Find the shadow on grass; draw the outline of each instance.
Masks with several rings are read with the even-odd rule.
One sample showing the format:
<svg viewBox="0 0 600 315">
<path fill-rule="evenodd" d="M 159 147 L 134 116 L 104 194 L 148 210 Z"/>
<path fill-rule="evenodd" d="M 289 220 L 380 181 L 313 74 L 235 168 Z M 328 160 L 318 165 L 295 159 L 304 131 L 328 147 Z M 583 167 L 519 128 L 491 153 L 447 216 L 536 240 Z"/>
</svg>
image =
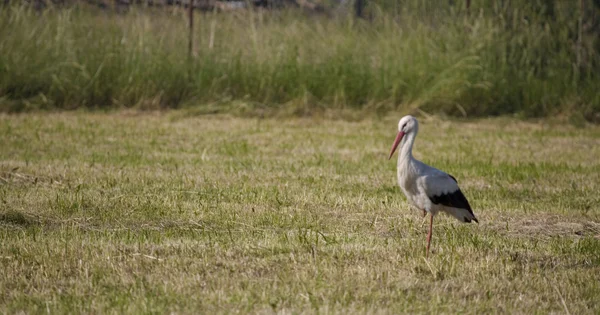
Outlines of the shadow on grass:
<svg viewBox="0 0 600 315">
<path fill-rule="evenodd" d="M 6 224 L 11 225 L 16 225 L 24 227 L 27 227 L 39 225 L 41 223 L 36 219 L 31 217 L 18 211 L 13 210 L 9 210 L 3 213 L 0 213 L 0 225 Z"/>
</svg>

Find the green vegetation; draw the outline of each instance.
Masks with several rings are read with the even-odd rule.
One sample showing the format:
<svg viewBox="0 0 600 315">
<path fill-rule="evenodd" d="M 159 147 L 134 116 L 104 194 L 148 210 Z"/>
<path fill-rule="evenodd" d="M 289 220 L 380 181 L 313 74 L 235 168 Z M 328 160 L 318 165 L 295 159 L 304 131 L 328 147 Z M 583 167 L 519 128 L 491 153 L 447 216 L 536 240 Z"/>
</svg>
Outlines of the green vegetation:
<svg viewBox="0 0 600 315">
<path fill-rule="evenodd" d="M 369 113 L 420 108 L 427 112 L 469 116 L 515 114 L 524 118 L 565 114 L 578 120 L 600 121 L 600 44 L 596 31 L 585 29 L 598 9 L 591 1 L 583 16 L 586 22 L 580 28 L 578 4 L 567 1 L 495 1 L 488 8 L 474 2 L 469 15 L 458 5 L 451 7 L 443 0 L 437 7 L 422 1 L 404 1 L 400 4 L 376 6 L 372 3 L 366 20 L 305 14 L 283 10 L 196 14 L 195 57 L 191 61 L 187 55 L 187 24 L 184 10 L 170 8 L 134 9 L 122 14 L 79 8 L 51 8 L 38 13 L 26 7 L 14 6 L 0 10 L 0 109 L 4 111 L 57 108 L 171 108 L 193 106 L 204 112 L 218 112 L 311 114 L 326 109 L 359 109 Z"/>
<path fill-rule="evenodd" d="M 0 295 L 0 313 L 198 313 L 269 312 L 378 313 L 420 312 L 475 313 L 599 313 L 600 287 L 600 127 L 575 128 L 569 126 L 526 123 L 500 119 L 460 123 L 423 119 L 415 150 L 415 156 L 456 176 L 482 223 L 466 225 L 443 215 L 436 222 L 430 260 L 425 259 L 426 224 L 418 212 L 410 209 L 395 182 L 395 161 L 385 160 L 396 130 L 396 117 L 350 122 L 309 119 L 246 119 L 223 116 L 190 117 L 189 112 L 173 111 L 167 115 L 82 113 L 0 115 Z"/>
</svg>

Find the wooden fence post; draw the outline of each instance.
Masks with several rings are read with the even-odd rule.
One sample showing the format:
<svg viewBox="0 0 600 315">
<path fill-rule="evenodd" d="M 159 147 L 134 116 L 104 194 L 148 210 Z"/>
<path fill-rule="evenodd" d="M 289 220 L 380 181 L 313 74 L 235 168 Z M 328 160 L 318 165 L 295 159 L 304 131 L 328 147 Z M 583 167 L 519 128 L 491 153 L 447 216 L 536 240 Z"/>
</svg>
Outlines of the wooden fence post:
<svg viewBox="0 0 600 315">
<path fill-rule="evenodd" d="M 581 62 L 582 39 L 583 33 L 583 24 L 584 4 L 584 0 L 580 0 L 579 3 L 579 7 L 578 28 L 577 48 L 577 52 L 576 61 L 578 70 L 580 70 Z"/>
<path fill-rule="evenodd" d="M 355 13 L 357 17 L 362 18 L 363 16 L 363 11 L 364 5 L 366 0 L 355 0 Z"/>
<path fill-rule="evenodd" d="M 189 34 L 188 53 L 190 58 L 194 57 L 193 56 L 193 43 L 194 23 L 194 16 L 193 12 L 194 8 L 194 0 L 189 0 L 188 17 L 189 15 Z"/>
</svg>

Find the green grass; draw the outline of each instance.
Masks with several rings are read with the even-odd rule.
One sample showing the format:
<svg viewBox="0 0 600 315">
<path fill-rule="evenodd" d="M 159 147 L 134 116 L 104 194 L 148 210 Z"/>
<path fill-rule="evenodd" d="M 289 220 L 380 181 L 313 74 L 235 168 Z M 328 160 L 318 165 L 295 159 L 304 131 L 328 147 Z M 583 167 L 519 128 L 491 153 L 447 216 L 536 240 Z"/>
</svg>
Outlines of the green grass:
<svg viewBox="0 0 600 315">
<path fill-rule="evenodd" d="M 395 162 L 386 160 L 399 116 L 355 122 L 309 119 L 246 119 L 223 116 L 190 116 L 188 111 L 163 114 L 111 113 L 61 113 L 0 116 L 0 313 L 195 313 L 270 312 L 301 313 L 397 313 L 402 312 L 491 313 L 598 313 L 600 289 L 600 127 L 578 129 L 558 124 L 517 122 L 506 118 L 459 122 L 422 118 L 414 154 L 419 158 L 456 176 L 481 223 L 466 225 L 441 214 L 436 220 L 430 260 L 425 259 L 426 226 L 417 211 L 410 209 L 395 182 Z"/>
<path fill-rule="evenodd" d="M 578 8 L 573 2 L 557 2 L 551 17 L 542 2 L 512 1 L 506 6 L 484 6 L 474 2 L 471 15 L 446 5 L 430 6 L 421 1 L 403 1 L 401 8 L 370 7 L 371 21 L 343 17 L 311 16 L 286 10 L 196 14 L 195 57 L 192 61 L 187 56 L 188 34 L 185 9 L 134 9 L 125 15 L 83 8 L 52 8 L 38 13 L 26 7 L 14 6 L 0 10 L 0 110 L 10 112 L 43 109 L 101 108 L 128 107 L 156 109 L 193 106 L 204 112 L 279 113 L 303 115 L 331 109 L 354 109 L 370 113 L 419 108 L 437 114 L 477 116 L 515 114 L 526 117 L 564 115 L 573 117 L 574 121 L 600 121 L 600 97 L 596 90 L 600 83 L 600 42 L 593 29 L 585 31 L 578 47 Z M 585 22 L 598 15 L 599 9 L 591 3 Z"/>
</svg>

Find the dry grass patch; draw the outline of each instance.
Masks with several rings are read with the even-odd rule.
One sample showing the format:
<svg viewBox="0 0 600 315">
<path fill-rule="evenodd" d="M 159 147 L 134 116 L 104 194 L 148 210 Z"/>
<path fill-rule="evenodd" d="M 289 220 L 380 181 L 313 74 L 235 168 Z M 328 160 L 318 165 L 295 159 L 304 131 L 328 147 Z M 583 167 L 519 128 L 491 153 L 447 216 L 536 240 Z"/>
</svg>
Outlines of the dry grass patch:
<svg viewBox="0 0 600 315">
<path fill-rule="evenodd" d="M 597 313 L 600 290 L 600 174 L 600 129 L 516 122 L 505 119 L 458 122 L 423 119 L 415 150 L 417 157 L 456 176 L 482 224 L 465 225 L 443 216 L 436 222 L 431 260 L 424 259 L 426 228 L 418 212 L 409 208 L 395 183 L 395 162 L 385 160 L 398 117 L 353 122 L 304 119 L 246 119 L 223 116 L 186 117 L 185 111 L 172 114 L 37 114 L 0 116 L 0 261 L 0 312 L 196 313 L 271 312 L 293 313 L 504 312 L 548 312 Z"/>
</svg>

